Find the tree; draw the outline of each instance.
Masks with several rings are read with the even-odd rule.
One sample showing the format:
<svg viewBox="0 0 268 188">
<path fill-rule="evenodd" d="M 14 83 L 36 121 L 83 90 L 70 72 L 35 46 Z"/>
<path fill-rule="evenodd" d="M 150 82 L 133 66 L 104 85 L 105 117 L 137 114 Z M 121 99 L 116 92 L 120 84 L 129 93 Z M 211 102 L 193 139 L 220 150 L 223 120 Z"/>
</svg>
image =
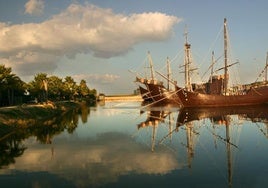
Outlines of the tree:
<svg viewBox="0 0 268 188">
<path fill-rule="evenodd" d="M 52 76 L 48 77 L 46 73 L 40 73 L 35 75 L 34 79 L 27 84 L 20 79 L 19 77 L 12 73 L 12 69 L 0 64 L 0 106 L 7 105 L 11 105 L 20 104 L 26 101 L 27 97 L 31 99 L 36 99 L 42 102 L 49 100 L 47 99 L 54 100 L 74 100 L 75 96 L 79 96 L 81 100 L 82 99 L 86 99 L 86 101 L 94 101 L 96 98 L 97 91 L 94 89 L 91 90 L 89 89 L 85 80 L 81 80 L 80 84 L 78 86 L 73 78 L 69 76 L 65 77 L 64 81 L 60 78 L 56 76 Z M 26 95 L 26 89 L 30 95 Z"/>
<path fill-rule="evenodd" d="M 80 97 L 85 98 L 89 95 L 90 91 L 87 85 L 85 80 L 83 78 L 80 82 L 79 89 L 79 93 Z"/>
<path fill-rule="evenodd" d="M 45 82 L 49 79 L 48 78 L 46 73 L 40 73 L 35 76 L 33 81 L 31 81 L 28 85 L 28 89 L 30 93 L 31 96 L 37 98 L 39 102 L 40 101 L 45 101 L 46 97 L 46 93 L 47 95 L 45 88 L 46 90 L 44 82 Z"/>
<path fill-rule="evenodd" d="M 0 106 L 7 105 L 13 105 L 19 102 L 19 100 L 18 99 L 23 97 L 25 89 L 25 84 L 19 77 L 12 73 L 12 69 L 10 68 L 6 68 L 5 65 L 0 65 L 0 85 L 1 83 L 0 92 Z"/>
<path fill-rule="evenodd" d="M 65 76 L 64 87 L 64 95 L 65 99 L 70 100 L 72 99 L 73 100 L 76 93 L 77 95 L 78 91 L 78 85 L 77 87 L 76 83 L 72 77 L 68 76 L 66 78 Z"/>
<path fill-rule="evenodd" d="M 95 89 L 91 90 L 88 87 L 86 81 L 82 79 L 81 81 L 78 89 L 80 98 L 81 99 L 85 100 L 88 104 L 95 104 L 96 100 L 96 93 L 97 93 Z"/>
<path fill-rule="evenodd" d="M 52 76 L 48 78 L 47 86 L 48 88 L 48 98 L 51 100 L 61 100 L 63 98 L 64 88 L 64 84 L 61 78 L 60 78 L 56 76 Z"/>
</svg>

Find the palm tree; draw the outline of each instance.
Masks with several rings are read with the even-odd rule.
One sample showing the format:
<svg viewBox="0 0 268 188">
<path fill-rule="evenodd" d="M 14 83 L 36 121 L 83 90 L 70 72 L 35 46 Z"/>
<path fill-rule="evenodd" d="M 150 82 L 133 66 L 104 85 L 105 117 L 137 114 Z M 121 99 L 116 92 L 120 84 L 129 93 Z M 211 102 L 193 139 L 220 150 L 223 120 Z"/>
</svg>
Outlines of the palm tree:
<svg viewBox="0 0 268 188">
<path fill-rule="evenodd" d="M 16 101 L 15 102 L 15 98 L 22 97 L 25 89 L 24 86 L 25 84 L 19 77 L 12 73 L 12 69 L 10 68 L 6 68 L 5 65 L 0 65 L 0 85 L 1 83 L 0 92 L 0 105 L 14 105 Z"/>
<path fill-rule="evenodd" d="M 38 99 L 38 101 L 45 101 L 47 94 L 47 92 L 48 88 L 44 86 L 46 85 L 43 83 L 46 83 L 48 79 L 47 74 L 45 73 L 40 73 L 35 76 L 33 81 L 31 81 L 28 85 L 29 91 L 31 95 L 32 96 Z"/>
</svg>

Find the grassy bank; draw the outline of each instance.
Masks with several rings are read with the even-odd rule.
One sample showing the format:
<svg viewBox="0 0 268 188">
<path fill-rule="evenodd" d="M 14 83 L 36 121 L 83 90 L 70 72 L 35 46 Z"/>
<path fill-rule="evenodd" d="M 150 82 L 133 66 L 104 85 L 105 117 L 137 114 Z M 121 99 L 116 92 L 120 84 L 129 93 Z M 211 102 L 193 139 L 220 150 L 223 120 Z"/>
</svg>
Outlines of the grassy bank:
<svg viewBox="0 0 268 188">
<path fill-rule="evenodd" d="M 10 125 L 25 126 L 29 126 L 37 123 L 38 122 L 47 121 L 48 125 L 50 120 L 51 121 L 57 117 L 58 117 L 71 110 L 77 108 L 79 108 L 79 104 L 74 102 L 67 101 L 65 102 L 61 102 L 41 104 L 31 105 L 25 105 L 9 107 L 0 108 L 0 125 Z"/>
</svg>

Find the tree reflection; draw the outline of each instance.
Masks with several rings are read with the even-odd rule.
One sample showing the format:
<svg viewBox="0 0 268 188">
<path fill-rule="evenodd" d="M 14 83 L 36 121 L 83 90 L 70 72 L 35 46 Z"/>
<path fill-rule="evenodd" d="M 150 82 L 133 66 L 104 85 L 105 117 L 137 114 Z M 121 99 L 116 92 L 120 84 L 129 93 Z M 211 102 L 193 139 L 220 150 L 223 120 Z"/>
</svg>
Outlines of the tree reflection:
<svg viewBox="0 0 268 188">
<path fill-rule="evenodd" d="M 88 105 L 84 104 L 85 105 L 81 105 L 80 109 L 81 117 L 82 122 L 85 123 L 87 122 L 87 119 L 90 113 L 90 109 L 89 109 Z"/>
<path fill-rule="evenodd" d="M 52 118 L 47 120 L 40 120 L 35 123 L 29 126 L 21 125 L 19 123 L 11 125 L 1 125 L 0 128 L 0 169 L 10 164 L 15 163 L 15 158 L 21 156 L 27 148 L 24 146 L 23 141 L 28 138 L 32 136 L 36 137 L 37 141 L 43 144 L 52 144 L 53 138 L 57 135 L 61 134 L 65 130 L 70 134 L 74 132 L 78 125 L 79 119 L 79 114 L 82 113 L 81 118 L 84 123 L 89 113 L 89 107 L 83 107 L 83 110 L 76 109 L 68 112 L 61 116 Z"/>
<path fill-rule="evenodd" d="M 8 137 L 4 137 L 1 133 L 0 146 L 0 169 L 5 166 L 15 163 L 15 158 L 21 156 L 26 148 L 23 144 L 22 141 L 27 133 L 25 134 L 21 134 L 21 131 L 16 132 L 16 134 L 13 130 L 13 132 L 10 132 Z M 7 128 L 10 130 L 11 130 L 11 128 Z M 2 134 L 2 131 L 1 132 Z"/>
</svg>

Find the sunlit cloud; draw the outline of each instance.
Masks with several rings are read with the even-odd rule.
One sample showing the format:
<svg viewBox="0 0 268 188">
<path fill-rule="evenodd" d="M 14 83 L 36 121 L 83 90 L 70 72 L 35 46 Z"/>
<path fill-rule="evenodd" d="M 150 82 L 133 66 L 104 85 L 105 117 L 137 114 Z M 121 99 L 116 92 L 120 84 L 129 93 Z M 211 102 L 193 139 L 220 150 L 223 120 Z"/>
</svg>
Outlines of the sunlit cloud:
<svg viewBox="0 0 268 188">
<path fill-rule="evenodd" d="M 44 4 L 43 0 L 30 0 L 25 4 L 24 8 L 25 6 L 25 14 L 38 15 L 44 14 L 43 13 L 44 8 Z"/>
<path fill-rule="evenodd" d="M 105 9 L 89 4 L 82 5 L 80 4 L 71 4 L 67 9 L 43 22 L 37 23 L 28 23 L 18 24 L 0 23 L 0 61 L 5 62 L 20 74 L 25 74 L 25 71 L 21 65 L 29 67 L 27 74 L 32 75 L 41 71 L 39 70 L 30 68 L 35 64 L 43 68 L 49 71 L 55 68 L 58 61 L 61 57 L 75 58 L 76 55 L 81 53 L 88 54 L 101 58 L 108 58 L 118 56 L 126 53 L 139 43 L 151 41 L 161 41 L 169 38 L 172 34 L 173 26 L 181 20 L 176 17 L 157 12 L 147 12 L 139 14 L 132 14 L 128 15 L 115 13 L 110 9 Z M 36 7 L 39 7 L 39 12 L 44 9 L 42 1 L 32 0 L 25 5 L 25 12 L 33 14 Z M 49 66 L 44 65 L 48 62 Z"/>
</svg>

